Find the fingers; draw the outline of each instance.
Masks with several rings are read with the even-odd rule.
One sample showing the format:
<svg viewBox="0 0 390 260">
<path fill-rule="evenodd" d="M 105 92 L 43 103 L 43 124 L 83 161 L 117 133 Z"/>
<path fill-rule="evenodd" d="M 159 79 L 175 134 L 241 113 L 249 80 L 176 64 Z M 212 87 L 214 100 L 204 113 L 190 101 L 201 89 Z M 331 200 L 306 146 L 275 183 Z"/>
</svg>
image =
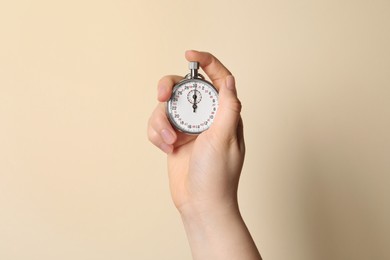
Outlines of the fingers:
<svg viewBox="0 0 390 260">
<path fill-rule="evenodd" d="M 173 145 L 177 138 L 176 132 L 173 129 L 169 121 L 166 116 L 165 109 L 165 104 L 161 103 L 156 107 L 149 120 L 148 125 L 148 137 L 151 142 L 156 146 L 166 153 L 171 153 L 173 150 Z"/>
<path fill-rule="evenodd" d="M 166 115 L 165 109 L 165 104 L 161 103 L 155 108 L 153 113 L 148 122 L 148 130 L 147 130 L 149 141 L 164 152 L 168 154 L 173 152 L 174 149 L 179 147 L 197 138 L 194 136 L 175 131 L 169 121 Z"/>
<path fill-rule="evenodd" d="M 185 56 L 188 61 L 197 61 L 199 62 L 201 67 L 211 80 L 217 88 L 218 89 L 223 85 L 226 77 L 231 74 L 229 70 L 215 57 L 211 54 L 206 52 L 202 52 L 191 50 L 190 51 L 186 51 Z"/>
<path fill-rule="evenodd" d="M 148 132 L 147 130 L 149 140 L 156 146 L 166 153 L 171 153 L 174 148 L 173 144 L 174 144 L 177 138 L 176 133 L 172 127 L 166 115 L 165 107 L 165 103 L 160 103 L 155 109 L 150 118 L 148 122 Z M 158 81 L 157 94 L 157 98 L 160 102 L 164 102 L 168 101 L 171 95 L 172 91 L 174 85 L 180 81 L 183 78 L 179 76 L 165 76 Z"/>
<path fill-rule="evenodd" d="M 162 77 L 158 83 L 157 92 L 157 97 L 158 101 L 163 102 L 164 102 L 168 101 L 172 93 L 172 89 L 174 85 L 178 83 L 179 81 L 183 79 L 184 78 L 179 76 L 173 75 Z"/>
<path fill-rule="evenodd" d="M 241 139 L 241 135 L 239 137 L 237 131 L 239 131 L 238 126 L 241 119 L 240 113 L 241 111 L 241 103 L 238 98 L 235 85 L 235 80 L 233 76 L 230 75 L 226 77 L 225 84 L 222 85 L 219 92 L 219 104 L 217 112 L 216 117 L 212 126 L 222 138 L 233 140 Z"/>
<path fill-rule="evenodd" d="M 241 138 L 241 136 L 237 136 L 238 132 L 238 124 L 241 119 L 240 115 L 241 109 L 241 104 L 237 96 L 234 77 L 232 76 L 230 71 L 215 57 L 211 54 L 206 52 L 201 52 L 190 50 L 191 51 L 186 51 L 185 56 L 188 61 L 198 61 L 200 65 L 219 91 L 219 108 L 214 123 L 213 122 L 214 128 L 218 128 L 217 132 L 226 138 Z"/>
</svg>

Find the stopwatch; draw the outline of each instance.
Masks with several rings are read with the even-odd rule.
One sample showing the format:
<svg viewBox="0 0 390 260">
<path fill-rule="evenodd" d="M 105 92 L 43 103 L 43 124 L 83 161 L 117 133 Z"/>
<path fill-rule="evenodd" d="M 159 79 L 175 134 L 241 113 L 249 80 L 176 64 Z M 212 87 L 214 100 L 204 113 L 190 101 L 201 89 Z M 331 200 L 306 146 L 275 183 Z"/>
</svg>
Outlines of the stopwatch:
<svg viewBox="0 0 390 260">
<path fill-rule="evenodd" d="M 185 76 L 183 80 L 178 83 L 173 87 L 172 94 L 167 103 L 167 112 L 168 118 L 173 126 L 180 131 L 189 134 L 199 134 L 209 128 L 213 122 L 218 108 L 218 92 L 214 86 L 209 82 L 198 72 L 199 68 L 199 63 L 194 61 L 195 62 L 189 62 L 189 67 L 190 73 Z"/>
</svg>

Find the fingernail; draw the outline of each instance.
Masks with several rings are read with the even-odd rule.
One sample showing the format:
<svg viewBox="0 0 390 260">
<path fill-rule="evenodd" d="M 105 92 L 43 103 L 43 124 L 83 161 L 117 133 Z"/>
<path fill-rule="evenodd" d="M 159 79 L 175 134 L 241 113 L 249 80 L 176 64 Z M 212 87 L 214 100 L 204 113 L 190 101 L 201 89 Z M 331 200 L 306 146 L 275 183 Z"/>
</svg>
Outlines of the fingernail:
<svg viewBox="0 0 390 260">
<path fill-rule="evenodd" d="M 173 144 L 175 140 L 175 138 L 173 134 L 168 130 L 167 129 L 163 129 L 161 132 L 161 135 L 165 143 L 169 144 Z"/>
<path fill-rule="evenodd" d="M 230 75 L 226 77 L 226 85 L 229 90 L 233 90 L 234 91 L 236 90 L 235 85 L 235 80 L 233 76 L 231 75 Z"/>
</svg>

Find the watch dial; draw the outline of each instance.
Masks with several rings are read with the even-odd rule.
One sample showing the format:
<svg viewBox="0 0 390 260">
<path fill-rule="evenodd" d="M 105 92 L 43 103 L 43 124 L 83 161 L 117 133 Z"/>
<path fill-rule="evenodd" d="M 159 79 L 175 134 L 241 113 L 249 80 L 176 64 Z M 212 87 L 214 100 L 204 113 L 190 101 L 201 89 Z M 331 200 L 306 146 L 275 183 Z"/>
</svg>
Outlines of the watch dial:
<svg viewBox="0 0 390 260">
<path fill-rule="evenodd" d="M 171 98 L 168 103 L 168 113 L 170 120 L 175 127 L 181 131 L 194 134 L 197 134 L 202 132 L 209 128 L 213 121 L 217 111 L 218 105 L 218 92 L 211 84 L 205 81 L 197 79 L 189 79 L 182 82 L 175 86 Z"/>
</svg>

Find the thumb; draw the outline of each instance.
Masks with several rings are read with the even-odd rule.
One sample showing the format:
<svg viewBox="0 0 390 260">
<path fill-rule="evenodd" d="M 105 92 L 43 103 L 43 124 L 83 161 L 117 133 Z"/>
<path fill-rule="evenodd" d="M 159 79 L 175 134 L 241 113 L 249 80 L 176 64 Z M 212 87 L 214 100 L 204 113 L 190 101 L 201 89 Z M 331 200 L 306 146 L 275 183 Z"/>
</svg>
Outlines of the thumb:
<svg viewBox="0 0 390 260">
<path fill-rule="evenodd" d="M 218 108 L 214 122 L 212 126 L 217 133 L 223 138 L 237 138 L 237 129 L 240 118 L 241 107 L 241 103 L 238 98 L 236 89 L 235 84 L 235 80 L 232 75 L 228 75 L 225 80 L 225 84 L 222 85 L 219 90 L 219 104 Z"/>
</svg>

